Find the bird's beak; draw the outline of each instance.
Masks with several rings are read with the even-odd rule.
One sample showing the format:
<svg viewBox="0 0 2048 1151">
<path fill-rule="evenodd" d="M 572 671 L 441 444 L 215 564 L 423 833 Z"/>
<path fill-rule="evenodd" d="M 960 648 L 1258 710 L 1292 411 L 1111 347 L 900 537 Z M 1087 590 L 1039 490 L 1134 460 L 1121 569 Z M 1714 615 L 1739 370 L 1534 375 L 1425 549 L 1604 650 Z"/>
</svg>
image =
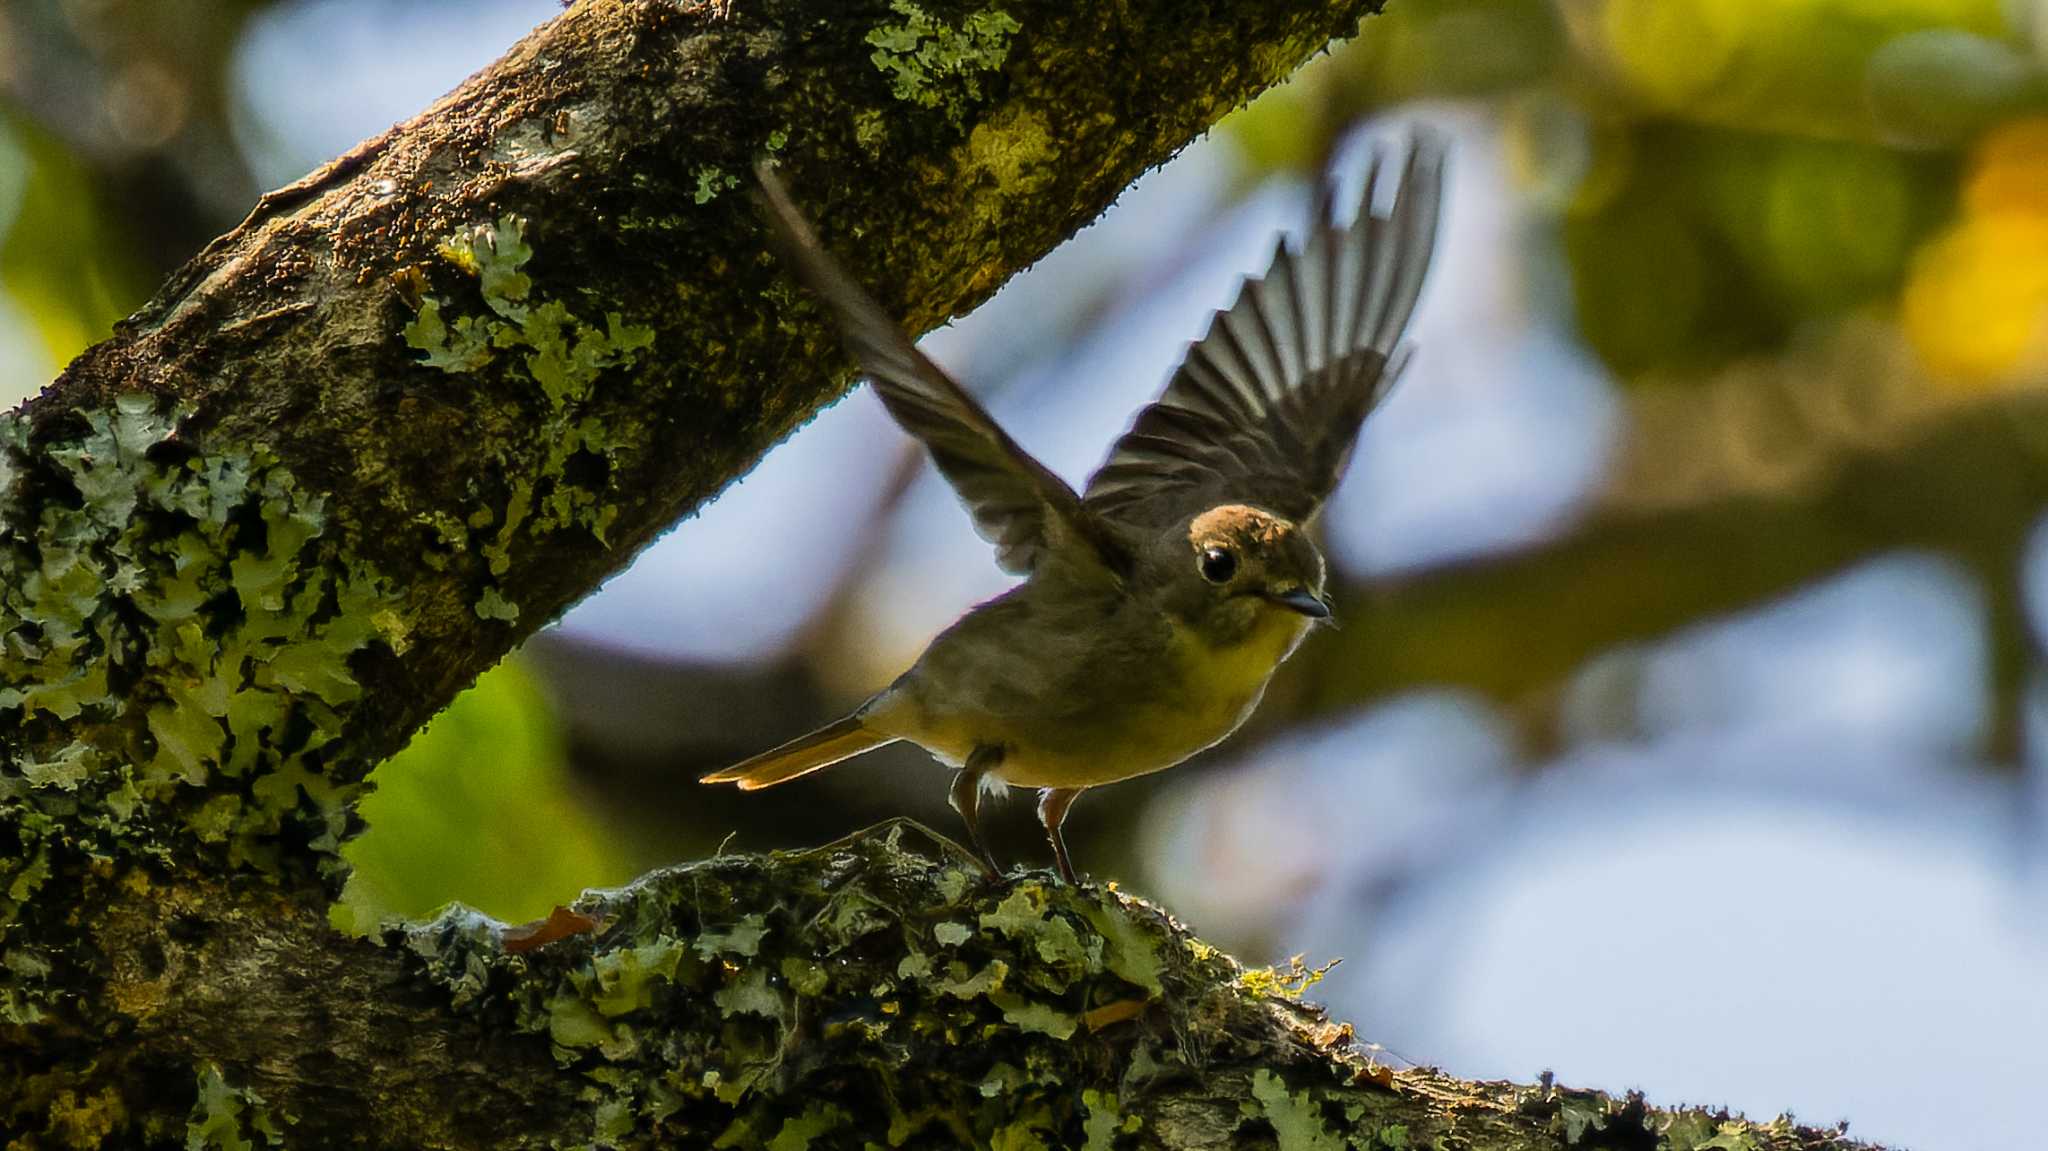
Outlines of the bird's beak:
<svg viewBox="0 0 2048 1151">
<path fill-rule="evenodd" d="M 1303 588 L 1296 588 L 1285 592 L 1271 593 L 1267 598 L 1272 602 L 1312 619 L 1325 620 L 1332 618 L 1331 608 L 1326 601 Z"/>
</svg>

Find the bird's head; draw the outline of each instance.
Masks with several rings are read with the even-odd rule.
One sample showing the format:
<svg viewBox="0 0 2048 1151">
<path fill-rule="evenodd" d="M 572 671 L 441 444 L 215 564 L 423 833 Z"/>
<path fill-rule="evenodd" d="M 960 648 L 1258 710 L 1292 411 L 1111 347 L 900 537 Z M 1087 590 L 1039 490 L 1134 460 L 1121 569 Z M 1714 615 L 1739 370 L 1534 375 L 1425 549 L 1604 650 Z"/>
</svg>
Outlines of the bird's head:
<svg viewBox="0 0 2048 1151">
<path fill-rule="evenodd" d="M 1246 638 L 1259 629 L 1291 619 L 1295 625 L 1332 618 L 1324 592 L 1325 562 L 1306 531 L 1283 517 L 1243 504 L 1225 504 L 1198 514 L 1189 521 L 1183 541 L 1170 549 L 1182 570 L 1170 580 L 1185 593 L 1174 597 L 1183 615 L 1214 641 L 1224 645 Z"/>
</svg>

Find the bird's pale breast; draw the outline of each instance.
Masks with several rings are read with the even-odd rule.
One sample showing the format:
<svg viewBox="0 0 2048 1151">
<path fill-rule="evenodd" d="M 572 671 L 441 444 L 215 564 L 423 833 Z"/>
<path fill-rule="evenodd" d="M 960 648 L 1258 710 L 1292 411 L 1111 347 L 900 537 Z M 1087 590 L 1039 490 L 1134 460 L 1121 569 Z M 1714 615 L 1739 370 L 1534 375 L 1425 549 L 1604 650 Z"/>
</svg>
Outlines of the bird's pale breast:
<svg viewBox="0 0 2048 1151">
<path fill-rule="evenodd" d="M 870 722 L 922 745 L 944 761 L 959 766 L 980 745 L 1000 745 L 1004 757 L 990 774 L 1005 783 L 1029 787 L 1078 787 L 1104 784 L 1170 767 L 1230 735 L 1252 712 L 1275 668 L 1299 642 L 1309 623 L 1296 613 L 1276 608 L 1262 611 L 1249 633 L 1236 643 L 1216 646 L 1179 622 L 1167 622 L 1157 647 L 1110 670 L 1084 650 L 1065 653 L 1036 667 L 1013 649 L 999 677 L 967 685 L 980 677 L 957 673 L 907 678 L 896 699 L 880 699 Z"/>
</svg>

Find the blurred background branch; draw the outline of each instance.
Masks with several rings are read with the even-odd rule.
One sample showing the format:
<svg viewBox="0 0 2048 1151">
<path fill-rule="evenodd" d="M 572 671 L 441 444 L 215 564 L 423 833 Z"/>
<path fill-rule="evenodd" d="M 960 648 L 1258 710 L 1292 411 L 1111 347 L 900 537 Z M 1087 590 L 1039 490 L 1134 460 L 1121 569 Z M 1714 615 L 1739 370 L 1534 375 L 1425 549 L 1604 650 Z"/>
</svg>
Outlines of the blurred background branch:
<svg viewBox="0 0 2048 1151">
<path fill-rule="evenodd" d="M 1989 755 L 2008 761 L 2019 754 L 2025 690 L 2036 653 L 2023 608 L 2023 558 L 2034 514 L 2048 503 L 2048 404 L 2038 393 L 2018 392 L 1951 406 L 1876 443 L 1806 447 L 1825 461 L 1759 463 L 1756 481 L 1699 479 L 1719 490 L 1672 497 L 1655 482 L 1615 489 L 1564 537 L 1531 549 L 1482 558 L 1408 577 L 1352 585 L 1355 624 L 1318 652 L 1310 706 L 1332 710 L 1427 684 L 1475 689 L 1518 716 L 1531 754 L 1552 754 L 1575 740 L 1640 738 L 1650 733 L 1620 695 L 1605 702 L 1621 710 L 1565 712 L 1573 703 L 1598 703 L 1570 693 L 1573 673 L 1607 652 L 1676 632 L 1699 618 L 1747 608 L 1886 552 L 1925 551 L 1952 557 L 1983 590 L 1991 635 Z M 1623 449 L 1691 463 L 1712 457 L 1714 447 L 1657 441 L 1655 424 L 1644 418 L 1645 436 Z M 1709 412 L 1687 432 L 1744 434 L 1746 427 L 1720 427 Z M 1635 415 L 1671 397 L 1639 393 Z"/>
</svg>

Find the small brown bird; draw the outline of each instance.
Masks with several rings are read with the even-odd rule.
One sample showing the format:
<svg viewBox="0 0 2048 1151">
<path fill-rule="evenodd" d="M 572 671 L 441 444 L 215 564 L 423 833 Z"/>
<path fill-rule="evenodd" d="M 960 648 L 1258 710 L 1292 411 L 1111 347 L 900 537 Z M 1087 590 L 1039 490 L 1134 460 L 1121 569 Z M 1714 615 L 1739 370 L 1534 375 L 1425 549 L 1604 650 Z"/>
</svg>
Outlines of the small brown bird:
<svg viewBox="0 0 2048 1151">
<path fill-rule="evenodd" d="M 777 785 L 898 739 L 912 741 L 958 771 L 950 795 L 985 866 L 1000 872 L 979 831 L 976 808 L 984 784 L 1040 788 L 1038 811 L 1063 878 L 1077 882 L 1060 830 L 1067 810 L 1084 789 L 1167 768 L 1228 737 L 1255 709 L 1272 674 L 1316 621 L 1329 619 L 1324 561 L 1305 526 L 1341 478 L 1362 422 L 1398 375 L 1406 349 L 1399 346 L 1431 259 L 1442 185 L 1443 145 L 1431 136 L 1411 144 L 1389 216 L 1371 212 L 1382 163 L 1376 154 L 1352 223 L 1336 223 L 1326 190 L 1299 252 L 1281 243 L 1265 276 L 1251 282 L 1190 349 L 1160 399 L 1142 411 L 1080 495 L 1015 443 L 981 406 L 925 355 L 819 243 L 770 168 L 757 171 L 778 251 L 825 305 L 890 411 L 930 452 L 1009 572 L 1027 577 L 1017 587 L 977 607 L 937 637 L 910 670 L 846 718 L 703 779 L 753 789 Z"/>
</svg>

